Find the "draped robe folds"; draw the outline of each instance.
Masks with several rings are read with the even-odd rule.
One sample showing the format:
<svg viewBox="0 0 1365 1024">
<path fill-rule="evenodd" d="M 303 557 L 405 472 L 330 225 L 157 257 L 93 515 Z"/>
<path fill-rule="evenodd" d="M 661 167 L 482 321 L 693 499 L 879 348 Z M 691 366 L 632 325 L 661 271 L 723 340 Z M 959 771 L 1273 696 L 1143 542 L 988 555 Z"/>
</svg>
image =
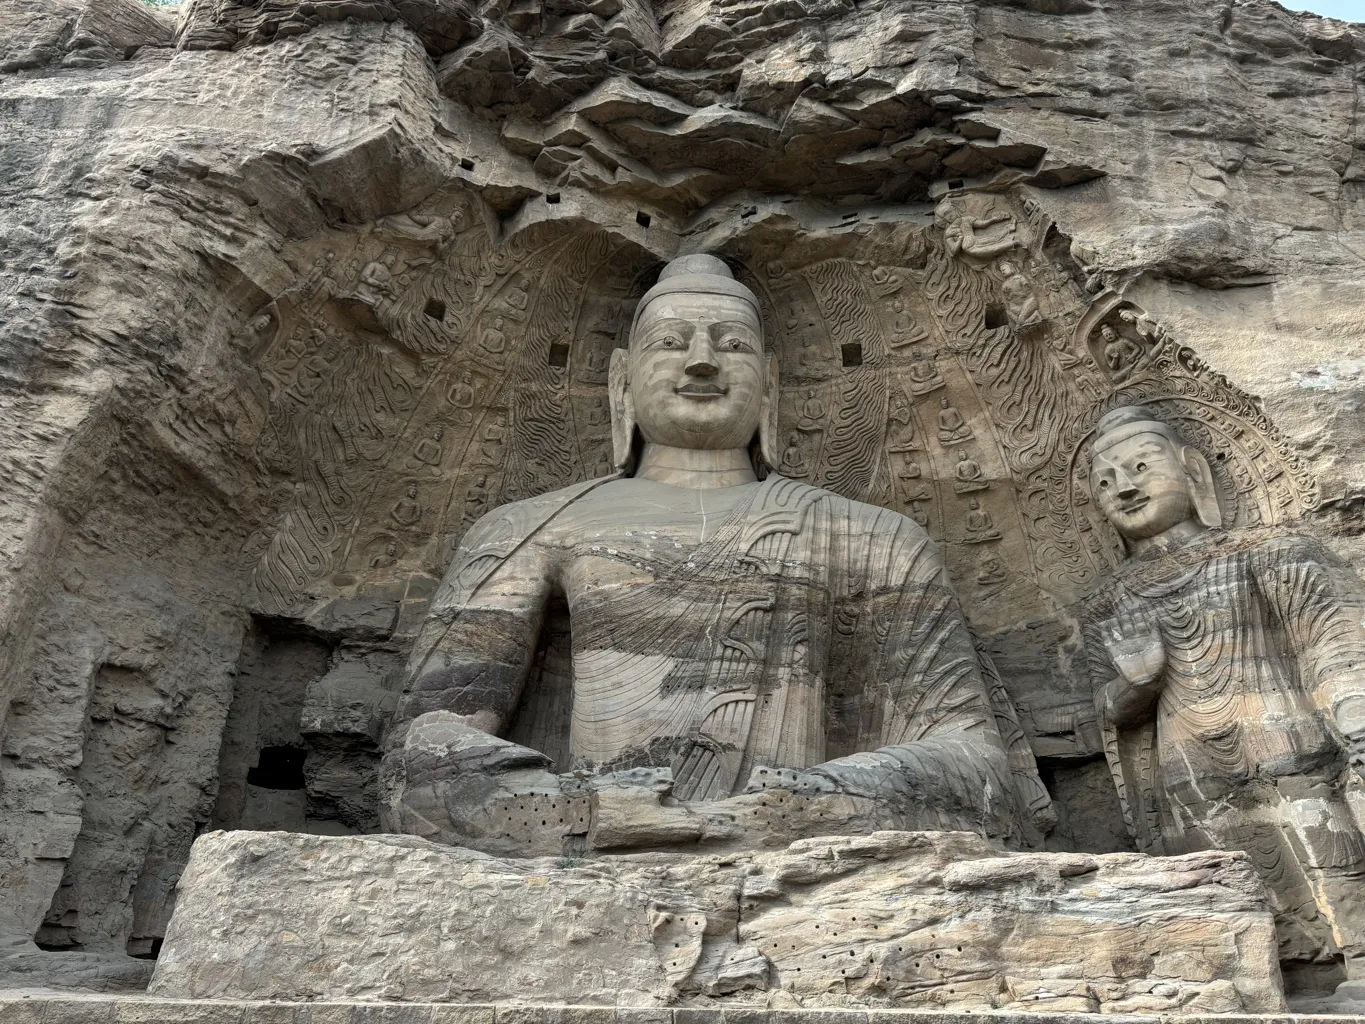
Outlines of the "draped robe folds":
<svg viewBox="0 0 1365 1024">
<path fill-rule="evenodd" d="M 522 693 L 548 596 L 556 590 L 567 597 L 573 635 L 567 769 L 594 774 L 644 767 L 670 767 L 675 799 L 715 801 L 743 791 L 755 768 L 810 770 L 845 792 L 886 806 L 885 827 L 966 829 L 1018 840 L 1046 820 L 1051 808 L 1002 686 L 989 685 L 936 549 L 921 527 L 904 516 L 774 475 L 747 488 L 715 532 L 695 546 L 639 543 L 614 549 L 587 540 L 602 536 L 595 523 L 622 517 L 612 489 L 631 488 L 632 480 L 580 485 L 491 512 L 467 536 L 419 634 L 395 728 L 428 711 L 495 712 L 504 723 L 538 699 Z M 583 585 L 584 565 L 604 559 L 625 573 L 619 586 Z"/>
<path fill-rule="evenodd" d="M 1271 890 L 1281 929 L 1285 959 L 1335 946 L 1355 956 L 1365 953 L 1365 843 L 1338 789 L 1345 765 L 1345 739 L 1334 724 L 1342 703 L 1365 695 L 1365 638 L 1359 589 L 1317 543 L 1302 537 L 1227 536 L 1220 531 L 1150 562 L 1132 561 L 1085 606 L 1085 628 L 1108 758 L 1128 826 L 1143 852 L 1168 855 L 1211 847 L 1247 850 Z M 1104 686 L 1119 674 L 1105 653 L 1105 635 L 1159 636 L 1166 658 L 1154 705 L 1116 721 Z"/>
</svg>

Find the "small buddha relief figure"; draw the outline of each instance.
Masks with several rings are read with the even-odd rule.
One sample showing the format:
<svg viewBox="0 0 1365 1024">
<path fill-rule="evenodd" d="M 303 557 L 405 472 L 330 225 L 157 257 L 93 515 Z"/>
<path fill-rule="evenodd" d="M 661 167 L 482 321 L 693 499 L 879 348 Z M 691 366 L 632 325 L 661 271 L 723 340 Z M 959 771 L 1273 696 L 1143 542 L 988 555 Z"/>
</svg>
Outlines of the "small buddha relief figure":
<svg viewBox="0 0 1365 1024">
<path fill-rule="evenodd" d="M 514 317 L 520 318 L 528 308 L 529 300 L 528 294 L 521 279 L 517 279 L 512 281 L 502 295 L 502 300 L 505 306 Z"/>
<path fill-rule="evenodd" d="M 393 567 L 397 561 L 397 542 L 390 539 L 385 545 L 382 551 L 371 558 L 369 562 L 369 568 L 381 569 Z"/>
<path fill-rule="evenodd" d="M 922 527 L 927 527 L 929 519 L 928 514 L 920 500 L 914 500 L 910 504 L 907 514 L 911 519 Z"/>
<path fill-rule="evenodd" d="M 430 436 L 419 441 L 413 453 L 407 461 L 407 467 L 412 470 L 418 470 L 428 467 L 439 467 L 443 458 L 443 452 L 442 441 L 444 433 L 444 428 L 436 425 Z"/>
<path fill-rule="evenodd" d="M 487 474 L 480 474 L 466 491 L 464 516 L 467 521 L 471 522 L 478 519 L 484 512 L 488 503 Z"/>
<path fill-rule="evenodd" d="M 957 456 L 957 462 L 954 467 L 954 489 L 956 493 L 961 494 L 984 490 L 990 488 L 990 482 L 985 477 L 981 467 L 965 450 L 959 450 Z"/>
<path fill-rule="evenodd" d="M 963 543 L 972 544 L 979 544 L 1001 539 L 1001 533 L 995 526 L 992 518 L 988 512 L 982 508 L 978 500 L 972 499 L 969 505 L 969 509 L 966 519 L 966 535 Z"/>
<path fill-rule="evenodd" d="M 608 352 L 599 348 L 593 348 L 588 351 L 585 362 L 585 369 L 580 379 L 592 382 L 605 381 L 610 358 Z"/>
<path fill-rule="evenodd" d="M 505 319 L 499 315 L 493 320 L 492 324 L 485 328 L 480 336 L 480 346 L 486 352 L 496 357 L 501 357 L 506 347 Z"/>
<path fill-rule="evenodd" d="M 487 425 L 482 434 L 479 459 L 477 465 L 490 466 L 498 465 L 502 454 L 501 449 L 506 433 L 506 420 L 505 415 L 500 414 L 497 419 Z"/>
<path fill-rule="evenodd" d="M 911 319 L 906 310 L 904 302 L 900 299 L 896 299 L 892 305 L 893 319 L 890 346 L 893 350 L 898 350 L 928 339 L 928 333 Z"/>
<path fill-rule="evenodd" d="M 361 271 L 354 292 L 356 297 L 368 305 L 376 307 L 393 298 L 396 291 L 394 284 L 396 257 L 394 253 L 384 253 L 380 259 L 367 263 Z"/>
<path fill-rule="evenodd" d="M 817 389 L 807 389 L 797 426 L 797 430 L 806 433 L 823 432 L 827 412 L 824 404 L 820 399 Z"/>
<path fill-rule="evenodd" d="M 967 829 L 1013 842 L 1034 842 L 1051 809 L 1026 749 L 1002 739 L 1000 721 L 1017 722 L 1001 688 L 990 685 L 934 544 L 913 518 L 839 496 L 786 475 L 807 435 L 792 430 L 786 455 L 778 456 L 778 370 L 765 345 L 759 299 L 714 256 L 685 256 L 669 264 L 638 305 L 627 349 L 614 352 L 609 382 L 614 474 L 500 506 L 482 517 L 465 535 L 414 643 L 400 702 L 386 739 L 381 781 L 384 827 L 442 842 L 520 856 L 613 849 L 744 849 L 818 835 L 865 835 L 878 829 Z M 553 608 L 566 609 L 572 668 L 570 690 L 537 691 L 536 657 L 543 624 Z M 550 815 L 512 834 L 511 813 L 528 801 L 571 797 L 584 803 L 583 821 Z M 867 710 L 852 724 L 830 720 L 829 686 L 837 686 Z M 523 707 L 538 724 L 533 732 L 520 720 Z"/>
<path fill-rule="evenodd" d="M 885 267 L 877 266 L 870 273 L 870 290 L 875 298 L 885 298 L 899 291 L 903 284 L 902 276 Z"/>
<path fill-rule="evenodd" d="M 794 479 L 803 479 L 810 473 L 804 450 L 804 445 L 800 434 L 795 432 L 789 436 L 788 443 L 783 453 L 780 466 L 783 473 Z"/>
<path fill-rule="evenodd" d="M 903 481 L 910 481 L 922 478 L 922 470 L 919 464 L 916 460 L 907 458 L 898 473 L 898 477 Z"/>
<path fill-rule="evenodd" d="M 932 355 L 927 355 L 910 363 L 908 367 L 909 384 L 910 390 L 914 395 L 922 395 L 930 393 L 945 386 L 945 382 L 939 371 L 936 361 Z"/>
<path fill-rule="evenodd" d="M 1347 978 L 1358 987 L 1365 974 L 1365 841 L 1344 799 L 1343 785 L 1365 763 L 1365 642 L 1360 581 L 1315 541 L 1303 536 L 1262 531 L 1224 532 L 1216 487 L 1204 456 L 1146 407 L 1123 407 L 1105 415 L 1095 430 L 1090 485 L 1096 504 L 1126 543 L 1129 559 L 1084 605 L 1084 629 L 1107 752 L 1126 818 L 1141 851 L 1168 854 L 1211 848 L 1245 850 L 1265 880 L 1276 916 L 1281 962 L 1344 958 Z"/>
<path fill-rule="evenodd" d="M 609 413 L 604 399 L 597 398 L 587 412 L 586 420 L 589 427 L 602 427 L 608 425 L 610 420 Z"/>
<path fill-rule="evenodd" d="M 473 422 L 473 409 L 476 397 L 473 385 L 473 377 L 471 372 L 464 371 L 457 382 L 450 389 L 447 394 L 447 400 L 456 410 L 456 420 L 463 425 L 467 425 Z"/>
<path fill-rule="evenodd" d="M 1042 317 L 1036 292 L 1027 277 L 1021 271 L 1016 260 L 1002 259 L 997 263 L 997 268 L 1002 278 L 1001 292 L 1005 300 L 1006 314 L 1010 326 L 1016 331 L 1020 331 L 1041 321 Z"/>
<path fill-rule="evenodd" d="M 1007 571 L 1004 561 L 997 557 L 991 557 L 981 561 L 976 578 L 977 584 L 984 588 L 999 586 L 1007 581 Z"/>
<path fill-rule="evenodd" d="M 410 483 L 406 488 L 404 494 L 395 505 L 391 512 L 391 517 L 400 527 L 413 527 L 422 518 L 422 508 L 418 498 L 419 488 L 417 483 Z"/>
<path fill-rule="evenodd" d="M 1103 347 L 1104 360 L 1114 382 L 1123 382 L 1141 365 L 1145 349 L 1137 342 L 1119 333 L 1110 324 L 1105 324 L 1100 327 L 1100 336 Z"/>
<path fill-rule="evenodd" d="M 946 446 L 959 444 L 974 438 L 974 433 L 961 414 L 950 402 L 948 398 L 944 396 L 941 400 L 938 416 L 938 433 L 940 442 Z"/>
</svg>

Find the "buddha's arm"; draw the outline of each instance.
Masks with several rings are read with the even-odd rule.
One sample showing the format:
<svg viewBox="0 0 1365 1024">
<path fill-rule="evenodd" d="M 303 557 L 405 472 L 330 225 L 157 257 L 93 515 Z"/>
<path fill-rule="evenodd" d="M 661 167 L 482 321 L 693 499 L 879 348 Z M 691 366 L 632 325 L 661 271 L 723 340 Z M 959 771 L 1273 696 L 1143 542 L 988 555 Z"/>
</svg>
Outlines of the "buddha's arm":
<svg viewBox="0 0 1365 1024">
<path fill-rule="evenodd" d="M 973 644 L 956 599 L 949 589 L 939 554 L 921 530 L 903 529 L 890 547 L 885 569 L 866 591 L 858 618 L 867 653 L 868 697 L 883 700 L 880 727 L 862 736 L 867 751 L 819 764 L 809 773 L 829 779 L 843 793 L 879 799 L 898 812 L 908 827 L 969 827 L 999 813 L 1007 790 L 1008 759 L 999 737 Z"/>
<path fill-rule="evenodd" d="M 1278 620 L 1292 649 L 1283 653 L 1297 657 L 1304 684 L 1312 697 L 1352 745 L 1355 757 L 1365 756 L 1365 632 L 1362 628 L 1362 595 L 1359 585 L 1341 570 L 1329 565 L 1326 554 L 1315 544 L 1303 538 L 1292 538 L 1256 552 L 1255 572 L 1259 587 Z"/>
<path fill-rule="evenodd" d="M 491 556 L 479 552 L 481 521 L 462 545 L 421 628 L 408 664 L 406 683 L 394 723 L 399 726 L 429 712 L 442 711 L 460 715 L 466 724 L 495 735 L 503 731 L 520 700 L 531 665 L 552 580 L 545 549 L 532 536 L 504 558 L 476 585 L 469 584 L 489 568 L 481 561 Z"/>
</svg>

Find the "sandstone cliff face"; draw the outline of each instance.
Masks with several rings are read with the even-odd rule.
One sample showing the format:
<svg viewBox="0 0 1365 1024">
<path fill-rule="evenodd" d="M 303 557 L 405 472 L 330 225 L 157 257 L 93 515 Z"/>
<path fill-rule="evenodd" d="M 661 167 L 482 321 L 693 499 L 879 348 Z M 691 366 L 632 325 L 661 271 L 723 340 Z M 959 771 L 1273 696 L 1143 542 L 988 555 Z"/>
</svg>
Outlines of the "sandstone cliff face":
<svg viewBox="0 0 1365 1024">
<path fill-rule="evenodd" d="M 782 370 L 791 473 L 928 519 L 972 619 L 1012 691 L 1064 814 L 1053 845 L 1104 852 L 1125 844 L 1092 723 L 1071 609 L 1112 552 L 1097 540 L 1084 567 L 1049 569 L 1045 531 L 1067 529 L 1081 552 L 1092 535 L 1072 509 L 1033 515 L 1061 485 L 1037 475 L 1126 384 L 1109 373 L 1095 333 L 1106 320 L 1152 357 L 1153 381 L 1193 380 L 1226 420 L 1234 521 L 1304 525 L 1360 565 L 1357 512 L 1365 481 L 1360 404 L 1365 351 L 1365 137 L 1358 118 L 1365 31 L 1252 0 L 1120 0 L 719 2 L 363 0 L 245 6 L 218 0 L 156 10 L 129 0 L 0 0 L 0 108 L 0 622 L 0 896 L 14 934 L 89 953 L 153 952 L 193 836 L 211 826 L 372 832 L 374 756 L 410 635 L 460 533 L 497 502 L 596 475 L 607 448 L 602 367 L 653 267 L 679 251 L 716 250 L 764 290 Z M 1022 440 L 991 400 L 975 356 L 1010 326 L 1013 277 L 955 270 L 947 239 L 962 217 L 1010 224 L 1046 327 L 1038 336 L 1079 368 L 1038 386 L 1053 419 Z M 1001 535 L 998 552 L 972 539 L 951 463 L 886 454 L 898 431 L 930 432 L 941 395 L 950 395 L 980 439 L 981 502 Z M 905 351 L 933 348 L 945 390 L 913 366 Z M 545 672 L 563 655 L 557 635 L 546 638 Z M 800 426 L 820 409 L 818 440 Z"/>
</svg>

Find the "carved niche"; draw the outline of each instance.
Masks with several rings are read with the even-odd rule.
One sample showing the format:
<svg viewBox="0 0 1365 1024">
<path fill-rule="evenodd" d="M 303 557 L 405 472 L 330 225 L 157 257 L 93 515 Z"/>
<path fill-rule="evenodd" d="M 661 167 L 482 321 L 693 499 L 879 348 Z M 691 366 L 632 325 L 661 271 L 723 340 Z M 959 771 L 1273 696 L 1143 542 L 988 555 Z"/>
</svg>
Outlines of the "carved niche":
<svg viewBox="0 0 1365 1024">
<path fill-rule="evenodd" d="M 1016 194 L 950 193 L 930 224 L 922 216 L 854 213 L 833 221 L 757 216 L 738 224 L 718 249 L 764 303 L 765 331 L 781 367 L 779 472 L 910 515 L 940 542 L 970 621 L 996 660 L 1040 755 L 1094 757 L 1100 744 L 1072 604 L 1121 557 L 1118 539 L 1087 499 L 1085 439 L 1101 413 L 1119 404 L 1153 403 L 1206 453 L 1217 479 L 1228 525 L 1283 522 L 1315 504 L 1315 482 L 1256 404 L 1119 293 L 1085 272 L 1064 237 L 1030 201 Z M 456 185 L 409 212 L 356 228 L 334 228 L 283 253 L 298 279 L 243 321 L 234 342 L 233 404 L 186 396 L 161 424 L 225 488 L 259 491 L 261 530 L 240 556 L 256 608 L 275 615 L 371 593 L 399 605 L 398 634 L 412 630 L 464 530 L 491 507 L 611 472 L 605 370 L 661 260 L 640 245 L 572 221 L 547 220 L 499 242 L 497 220 L 481 200 Z M 236 423 L 193 427 L 195 401 L 238 412 Z M 563 638 L 551 621 L 542 662 L 550 676 L 563 664 Z"/>
</svg>

